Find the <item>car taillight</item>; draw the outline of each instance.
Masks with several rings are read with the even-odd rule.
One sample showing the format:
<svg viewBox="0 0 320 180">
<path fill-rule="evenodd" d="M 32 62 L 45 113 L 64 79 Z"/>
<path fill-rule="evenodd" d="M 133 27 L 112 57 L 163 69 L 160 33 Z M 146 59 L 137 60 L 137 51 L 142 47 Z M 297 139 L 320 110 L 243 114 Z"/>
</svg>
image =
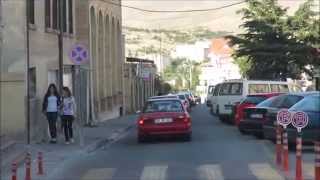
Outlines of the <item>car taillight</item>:
<svg viewBox="0 0 320 180">
<path fill-rule="evenodd" d="M 138 121 L 139 126 L 140 125 L 143 125 L 144 124 L 144 120 L 145 120 L 142 116 Z"/>
</svg>

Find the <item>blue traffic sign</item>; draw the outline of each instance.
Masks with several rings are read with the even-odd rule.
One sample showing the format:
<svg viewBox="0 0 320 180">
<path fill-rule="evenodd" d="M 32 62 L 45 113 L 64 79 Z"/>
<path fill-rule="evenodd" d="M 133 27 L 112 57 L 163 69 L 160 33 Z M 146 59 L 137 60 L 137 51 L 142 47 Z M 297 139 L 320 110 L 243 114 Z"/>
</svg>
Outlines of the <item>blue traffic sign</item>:
<svg viewBox="0 0 320 180">
<path fill-rule="evenodd" d="M 74 64 L 79 65 L 86 63 L 89 59 L 89 54 L 88 50 L 86 46 L 81 44 L 77 44 L 73 46 L 69 53 L 69 57 Z"/>
</svg>

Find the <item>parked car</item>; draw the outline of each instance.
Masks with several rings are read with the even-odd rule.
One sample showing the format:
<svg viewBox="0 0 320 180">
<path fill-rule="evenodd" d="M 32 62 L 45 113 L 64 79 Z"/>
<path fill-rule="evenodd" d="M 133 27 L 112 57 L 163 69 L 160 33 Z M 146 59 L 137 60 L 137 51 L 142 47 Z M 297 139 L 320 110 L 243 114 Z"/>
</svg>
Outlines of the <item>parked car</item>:
<svg viewBox="0 0 320 180">
<path fill-rule="evenodd" d="M 250 95 L 246 96 L 243 100 L 235 105 L 233 110 L 234 112 L 234 124 L 238 126 L 240 122 L 241 119 L 243 119 L 244 113 L 244 109 L 248 108 L 249 107 L 254 107 L 258 104 L 267 99 L 271 97 L 280 95 L 282 93 L 260 93 L 262 94 L 258 94 Z"/>
<path fill-rule="evenodd" d="M 265 138 L 273 141 L 276 139 L 275 124 L 276 126 L 276 118 L 277 114 L 280 109 L 288 109 L 292 107 L 296 104 L 304 99 L 309 96 L 319 95 L 319 92 L 305 92 L 303 93 L 292 93 L 285 95 L 279 96 L 278 100 L 277 101 L 273 103 L 272 108 L 267 108 L 267 112 L 263 118 L 264 118 L 263 129 L 263 133 Z M 295 143 L 295 138 L 290 137 L 289 139 L 289 143 Z M 302 109 L 300 104 L 299 108 Z M 288 128 L 293 128 L 289 126 Z M 292 131 L 290 134 L 291 134 L 292 137 Z"/>
<path fill-rule="evenodd" d="M 185 108 L 189 113 L 191 111 L 191 107 L 187 97 L 186 94 L 182 93 L 181 94 L 177 94 L 178 97 L 182 102 Z"/>
<path fill-rule="evenodd" d="M 148 98 L 149 100 L 156 99 L 163 99 L 170 98 L 174 98 L 178 99 L 178 96 L 176 95 L 164 95 L 162 96 L 153 96 Z"/>
<path fill-rule="evenodd" d="M 320 140 L 320 93 L 317 93 L 319 94 L 309 96 L 305 98 L 290 108 L 289 111 L 295 113 L 293 112 L 301 111 L 305 112 L 308 116 L 309 122 L 308 120 L 308 125 L 302 130 L 303 132 L 302 134 L 303 142 L 308 144 L 312 143 L 317 140 Z M 297 133 L 296 132 L 297 130 L 291 125 L 287 127 L 288 136 L 288 140 L 290 143 L 294 143 L 296 138 Z"/>
<path fill-rule="evenodd" d="M 276 96 L 274 96 L 263 101 L 254 107 L 248 107 L 244 109 L 243 113 L 243 117 L 240 121 L 238 127 L 239 131 L 243 134 L 252 134 L 258 137 L 262 138 L 263 136 L 263 126 L 265 118 L 266 113 L 268 108 L 272 108 L 270 107 L 277 102 L 280 97 Z"/>
<path fill-rule="evenodd" d="M 154 100 L 148 100 L 145 105 L 141 113 L 137 122 L 138 130 L 138 142 L 142 142 L 146 141 L 149 137 L 158 136 L 174 136 L 181 135 L 185 140 L 190 141 L 192 132 L 191 127 L 191 118 L 189 114 L 184 107 L 180 100 L 176 99 L 158 99 Z"/>
<path fill-rule="evenodd" d="M 243 99 L 248 95 L 262 93 L 287 93 L 291 91 L 287 82 L 275 81 L 266 81 L 244 80 L 228 80 L 224 82 L 216 85 L 210 100 L 212 105 L 212 112 L 216 114 L 223 121 L 227 121 L 232 122 L 232 108 L 235 103 L 239 102 Z"/>
<path fill-rule="evenodd" d="M 197 96 L 194 96 L 196 104 L 201 104 L 201 97 L 196 95 Z"/>
</svg>

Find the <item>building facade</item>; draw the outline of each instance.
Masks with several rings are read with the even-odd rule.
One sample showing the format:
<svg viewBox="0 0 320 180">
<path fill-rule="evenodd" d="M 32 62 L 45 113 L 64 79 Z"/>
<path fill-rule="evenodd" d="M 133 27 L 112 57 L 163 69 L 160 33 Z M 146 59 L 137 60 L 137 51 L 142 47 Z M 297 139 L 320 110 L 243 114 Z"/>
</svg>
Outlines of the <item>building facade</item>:
<svg viewBox="0 0 320 180">
<path fill-rule="evenodd" d="M 50 83 L 59 84 L 59 48 L 58 43 L 59 23 L 59 10 L 62 10 L 63 53 L 63 84 L 71 89 L 77 101 L 79 122 L 82 124 L 109 119 L 119 116 L 119 107 L 122 106 L 123 99 L 122 84 L 123 80 L 122 71 L 124 60 L 121 22 L 121 12 L 120 1 L 112 1 L 84 0 L 30 0 L 29 26 L 30 38 L 29 47 L 30 57 L 29 79 L 30 85 L 31 133 L 35 140 L 42 140 L 47 138 L 47 123 L 44 116 L 41 112 L 43 97 Z M 2 44 L 1 67 L 1 119 L 2 131 L 8 136 L 18 136 L 23 138 L 26 132 L 25 104 L 24 100 L 26 96 L 26 43 L 26 30 L 25 1 L 2 1 L 1 11 L 4 27 Z M 88 49 L 90 56 L 89 61 L 80 65 L 76 64 L 71 60 L 69 54 L 76 44 L 80 44 Z M 11 98 L 12 104 L 3 106 Z M 59 2 L 63 2 L 61 5 L 59 9 Z"/>
</svg>

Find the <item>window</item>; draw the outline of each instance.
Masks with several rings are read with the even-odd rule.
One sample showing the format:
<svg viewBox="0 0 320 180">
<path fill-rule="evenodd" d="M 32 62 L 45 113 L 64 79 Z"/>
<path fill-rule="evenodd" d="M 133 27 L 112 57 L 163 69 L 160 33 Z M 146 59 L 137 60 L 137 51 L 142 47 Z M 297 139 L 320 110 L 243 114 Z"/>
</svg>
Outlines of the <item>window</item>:
<svg viewBox="0 0 320 180">
<path fill-rule="evenodd" d="M 275 92 L 288 93 L 289 91 L 288 85 L 284 84 L 272 84 L 270 85 L 271 89 L 271 92 Z"/>
<path fill-rule="evenodd" d="M 46 28 L 50 28 L 51 26 L 51 14 L 50 16 L 51 12 L 51 7 L 50 0 L 46 0 L 45 3 L 45 26 Z"/>
<path fill-rule="evenodd" d="M 299 111 L 318 112 L 320 111 L 319 106 L 320 108 L 320 96 L 309 96 L 305 98 L 298 103 L 293 106 L 290 110 Z"/>
<path fill-rule="evenodd" d="M 289 108 L 298 102 L 302 99 L 303 99 L 303 97 L 294 95 L 291 95 L 287 96 L 285 100 L 283 102 L 281 107 L 284 108 Z"/>
<path fill-rule="evenodd" d="M 59 22 L 59 10 L 61 6 L 62 12 L 61 10 L 62 16 L 62 21 L 61 23 L 62 27 L 62 32 L 72 34 L 74 30 L 73 27 L 73 0 L 45 0 L 45 27 L 49 29 L 59 30 L 60 25 Z M 58 4 L 61 2 L 63 4 Z"/>
<path fill-rule="evenodd" d="M 279 92 L 284 93 L 288 93 L 289 91 L 288 85 L 283 84 L 279 84 Z"/>
<path fill-rule="evenodd" d="M 267 99 L 267 97 L 263 96 L 247 96 L 241 103 L 241 104 L 243 103 L 258 104 L 263 101 Z"/>
<path fill-rule="evenodd" d="M 231 84 L 230 83 L 226 83 L 221 85 L 222 86 L 220 91 L 220 95 L 229 95 L 230 94 L 230 90 Z"/>
<path fill-rule="evenodd" d="M 69 33 L 72 34 L 73 32 L 73 0 L 69 0 L 68 2 L 69 2 L 68 6 L 68 10 L 69 16 L 68 15 L 69 20 L 68 18 L 69 22 Z"/>
<path fill-rule="evenodd" d="M 269 92 L 269 85 L 267 84 L 249 84 L 249 94 L 265 93 Z"/>
<path fill-rule="evenodd" d="M 66 0 L 63 0 L 62 3 L 62 30 L 63 32 L 67 32 L 67 18 L 66 20 L 67 16 L 67 4 Z"/>
<path fill-rule="evenodd" d="M 145 113 L 162 112 L 184 112 L 183 107 L 180 101 L 172 100 L 163 100 L 159 101 L 151 101 L 147 102 L 147 103 L 144 108 L 143 112 Z"/>
<path fill-rule="evenodd" d="M 35 9 L 35 5 L 34 7 L 35 3 L 34 5 L 34 0 L 29 0 L 29 23 L 31 24 L 35 24 L 35 10 L 34 12 Z"/>
<path fill-rule="evenodd" d="M 220 87 L 222 85 L 218 84 L 214 89 L 214 93 L 213 94 L 214 96 L 218 96 Z"/>
<path fill-rule="evenodd" d="M 242 83 L 232 83 L 231 86 L 231 93 L 229 94 L 234 95 L 241 95 L 242 93 L 242 87 L 243 87 Z"/>
<path fill-rule="evenodd" d="M 30 98 L 34 98 L 36 95 L 36 68 L 32 67 L 34 68 L 30 68 L 29 71 L 29 88 Z"/>
<path fill-rule="evenodd" d="M 51 7 L 52 11 L 52 27 L 50 28 L 54 29 L 57 29 L 58 27 L 58 5 L 57 1 L 59 0 L 52 0 L 52 9 Z"/>
</svg>

